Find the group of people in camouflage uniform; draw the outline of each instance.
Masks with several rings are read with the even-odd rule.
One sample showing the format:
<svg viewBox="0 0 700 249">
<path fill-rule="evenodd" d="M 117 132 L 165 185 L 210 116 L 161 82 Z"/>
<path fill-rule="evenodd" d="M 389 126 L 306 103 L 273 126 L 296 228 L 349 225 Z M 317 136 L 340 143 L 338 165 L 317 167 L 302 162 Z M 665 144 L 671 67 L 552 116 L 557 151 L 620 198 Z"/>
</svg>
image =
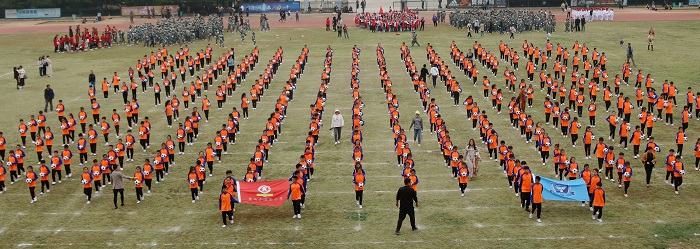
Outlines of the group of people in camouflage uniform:
<svg viewBox="0 0 700 249">
<path fill-rule="evenodd" d="M 548 33 L 554 32 L 556 27 L 556 20 L 554 14 L 546 10 L 530 10 L 508 9 L 494 9 L 490 10 L 474 9 L 469 9 L 465 10 L 458 10 L 449 14 L 449 21 L 450 25 L 459 29 L 468 29 L 477 33 L 504 33 L 513 30 L 518 33 L 528 31 L 542 31 Z"/>
</svg>

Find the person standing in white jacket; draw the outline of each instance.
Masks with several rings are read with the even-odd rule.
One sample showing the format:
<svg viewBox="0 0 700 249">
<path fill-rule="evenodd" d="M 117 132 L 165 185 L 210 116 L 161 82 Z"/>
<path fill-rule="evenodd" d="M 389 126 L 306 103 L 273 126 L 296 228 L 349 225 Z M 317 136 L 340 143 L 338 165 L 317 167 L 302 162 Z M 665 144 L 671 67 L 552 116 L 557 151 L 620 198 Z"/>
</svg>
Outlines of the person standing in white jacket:
<svg viewBox="0 0 700 249">
<path fill-rule="evenodd" d="M 332 117 L 332 122 L 331 124 L 334 136 L 335 141 L 335 145 L 336 145 L 340 144 L 340 140 L 342 128 L 344 125 L 344 121 L 343 117 L 340 113 L 339 109 L 335 109 L 334 114 Z"/>
</svg>

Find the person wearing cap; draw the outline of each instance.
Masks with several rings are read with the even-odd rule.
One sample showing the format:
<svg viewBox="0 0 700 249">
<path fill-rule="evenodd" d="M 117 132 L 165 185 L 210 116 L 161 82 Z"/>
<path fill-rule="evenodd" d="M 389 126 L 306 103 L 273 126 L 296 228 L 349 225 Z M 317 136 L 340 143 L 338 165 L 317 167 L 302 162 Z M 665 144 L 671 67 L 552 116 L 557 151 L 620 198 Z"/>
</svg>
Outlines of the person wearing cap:
<svg viewBox="0 0 700 249">
<path fill-rule="evenodd" d="M 414 143 L 415 143 L 417 138 L 418 144 L 419 147 L 421 143 L 421 135 L 423 128 L 423 121 L 421 116 L 420 115 L 420 111 L 417 110 L 415 113 L 415 117 L 413 118 L 410 126 L 409 129 L 413 128 L 414 130 Z"/>
<path fill-rule="evenodd" d="M 335 141 L 335 145 L 336 145 L 340 144 L 340 140 L 342 128 L 344 125 L 344 120 L 341 114 L 340 113 L 339 109 L 335 109 L 334 114 L 332 117 L 332 122 L 331 124 L 334 137 Z"/>
</svg>

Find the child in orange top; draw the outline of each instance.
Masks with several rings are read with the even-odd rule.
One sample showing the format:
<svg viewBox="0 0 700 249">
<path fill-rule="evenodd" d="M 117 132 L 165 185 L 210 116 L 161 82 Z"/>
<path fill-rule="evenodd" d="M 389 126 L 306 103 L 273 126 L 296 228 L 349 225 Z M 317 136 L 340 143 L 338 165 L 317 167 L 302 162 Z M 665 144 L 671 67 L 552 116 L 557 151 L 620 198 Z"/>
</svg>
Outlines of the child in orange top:
<svg viewBox="0 0 700 249">
<path fill-rule="evenodd" d="M 199 200 L 198 193 L 198 185 L 199 179 L 196 172 L 194 167 L 190 167 L 189 174 L 188 172 L 187 179 L 188 183 L 191 191 L 192 203 L 195 203 L 196 200 Z"/>
<path fill-rule="evenodd" d="M 463 160 L 463 156 L 461 155 L 459 156 L 460 160 L 460 167 L 458 171 L 458 177 L 459 187 L 461 192 L 461 196 L 464 197 L 464 196 L 469 179 L 471 175 L 467 165 Z"/>
<path fill-rule="evenodd" d="M 542 194 L 543 190 L 543 186 L 540 182 L 540 176 L 536 176 L 535 178 L 535 182 L 533 185 L 530 197 L 531 199 L 532 205 L 532 209 L 530 213 L 529 217 L 531 220 L 536 209 L 537 211 L 537 222 L 541 224 L 541 212 L 543 199 Z"/>
<path fill-rule="evenodd" d="M 363 192 L 364 190 L 366 178 L 365 179 L 365 174 L 361 167 L 355 169 L 353 173 L 353 180 L 355 191 L 355 197 L 357 204 L 361 210 L 362 208 Z"/>
<path fill-rule="evenodd" d="M 39 179 L 41 183 L 41 189 L 40 194 L 43 195 L 44 193 L 44 187 L 46 187 L 46 192 L 50 192 L 49 176 L 51 173 L 51 169 L 48 169 L 50 168 L 46 166 L 46 163 L 44 160 L 40 161 L 41 165 L 39 169 Z"/>
<path fill-rule="evenodd" d="M 301 218 L 300 211 L 301 213 L 301 202 L 302 196 L 305 192 L 305 190 L 301 183 L 299 183 L 299 176 L 297 175 L 293 175 L 291 181 L 289 188 L 287 199 L 291 199 L 292 201 L 293 206 L 294 210 L 294 216 L 291 218 Z"/>
<path fill-rule="evenodd" d="M 92 184 L 93 178 L 92 173 L 91 175 L 87 167 L 83 167 L 83 172 L 81 175 L 81 184 L 83 185 L 84 193 L 87 197 L 87 204 L 90 204 L 92 195 Z"/>
<path fill-rule="evenodd" d="M 143 184 L 145 179 L 144 174 L 141 167 L 137 165 L 136 170 L 136 171 L 133 176 L 137 200 L 137 205 L 142 199 L 143 201 Z"/>
<path fill-rule="evenodd" d="M 38 200 L 37 199 L 35 192 L 36 182 L 39 177 L 39 175 L 34 172 L 33 173 L 33 169 L 32 165 L 27 167 L 27 172 L 25 173 L 26 179 L 30 193 L 30 195 L 32 199 L 30 203 L 34 203 Z"/>
<path fill-rule="evenodd" d="M 226 227 L 226 218 L 228 217 L 231 224 L 235 223 L 234 222 L 233 218 L 234 204 L 238 202 L 230 192 L 228 191 L 226 186 L 222 186 L 221 193 L 219 197 L 219 209 L 221 210 L 223 223 L 222 227 Z"/>
<path fill-rule="evenodd" d="M 596 220 L 596 215 L 597 213 L 597 218 L 599 222 L 602 222 L 602 218 L 603 208 L 605 204 L 605 192 L 602 188 L 602 182 L 598 182 L 595 189 L 593 190 L 592 195 L 593 210 L 592 213 L 592 219 Z"/>
</svg>

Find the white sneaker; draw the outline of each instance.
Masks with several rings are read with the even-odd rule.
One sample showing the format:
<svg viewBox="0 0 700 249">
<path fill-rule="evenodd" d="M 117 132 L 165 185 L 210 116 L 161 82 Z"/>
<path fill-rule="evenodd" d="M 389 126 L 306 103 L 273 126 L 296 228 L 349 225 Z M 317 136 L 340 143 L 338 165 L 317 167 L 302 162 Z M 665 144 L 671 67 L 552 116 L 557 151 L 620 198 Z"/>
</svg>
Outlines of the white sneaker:
<svg viewBox="0 0 700 249">
<path fill-rule="evenodd" d="M 533 218 L 533 214 L 531 212 L 529 215 L 530 220 L 531 219 Z"/>
<path fill-rule="evenodd" d="M 299 213 L 297 216 L 297 219 L 301 219 L 301 215 Z"/>
<path fill-rule="evenodd" d="M 209 174 L 210 178 L 212 175 L 213 174 Z"/>
<path fill-rule="evenodd" d="M 603 222 L 603 220 L 602 219 L 598 219 L 597 218 L 598 222 Z"/>
<path fill-rule="evenodd" d="M 362 205 L 359 205 L 359 208 L 362 209 Z"/>
<path fill-rule="evenodd" d="M 137 200 L 137 204 L 141 203 L 140 202 L 140 200 Z"/>
<path fill-rule="evenodd" d="M 675 191 L 675 194 L 678 195 L 680 193 L 677 191 Z"/>
<path fill-rule="evenodd" d="M 589 207 L 589 210 L 592 211 L 593 211 L 593 207 Z"/>
<path fill-rule="evenodd" d="M 196 196 L 196 200 L 199 200 L 199 196 Z"/>
<path fill-rule="evenodd" d="M 293 215 L 293 217 L 291 218 L 296 219 L 297 217 L 297 215 Z"/>
<path fill-rule="evenodd" d="M 149 194 L 152 192 L 149 190 L 146 192 Z"/>
<path fill-rule="evenodd" d="M 87 200 L 86 204 L 90 204 L 92 202 L 88 201 Z"/>
<path fill-rule="evenodd" d="M 583 207 L 585 207 L 585 202 L 580 205 Z"/>
<path fill-rule="evenodd" d="M 461 195 L 461 197 L 464 197 L 465 196 L 463 192 Z"/>
<path fill-rule="evenodd" d="M 625 197 L 628 197 L 628 194 L 624 194 Z"/>
<path fill-rule="evenodd" d="M 57 182 L 52 182 L 52 185 L 55 185 L 56 183 Z"/>
<path fill-rule="evenodd" d="M 195 200 L 192 200 L 192 203 L 195 203 Z"/>
<path fill-rule="evenodd" d="M 537 222 L 540 223 L 542 222 L 541 219 L 537 219 Z"/>
<path fill-rule="evenodd" d="M 592 220 L 595 220 L 595 215 L 592 215 Z"/>
<path fill-rule="evenodd" d="M 224 224 L 223 223 L 222 228 L 225 228 L 227 226 Z"/>
<path fill-rule="evenodd" d="M 232 218 L 230 221 L 230 224 L 234 224 L 234 220 Z"/>
</svg>

